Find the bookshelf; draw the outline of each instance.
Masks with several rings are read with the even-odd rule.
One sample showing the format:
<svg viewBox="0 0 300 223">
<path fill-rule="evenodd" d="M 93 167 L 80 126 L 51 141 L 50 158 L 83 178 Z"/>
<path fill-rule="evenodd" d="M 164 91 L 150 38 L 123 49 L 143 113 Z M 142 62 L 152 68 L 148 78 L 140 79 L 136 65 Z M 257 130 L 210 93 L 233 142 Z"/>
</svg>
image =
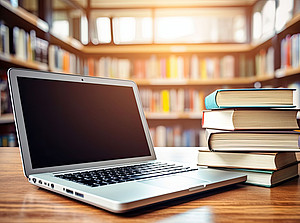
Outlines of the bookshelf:
<svg viewBox="0 0 300 223">
<path fill-rule="evenodd" d="M 2 114 L 0 117 L 0 124 L 7 124 L 14 123 L 14 119 L 13 114 Z"/>
<path fill-rule="evenodd" d="M 113 43 L 96 45 L 92 43 L 85 45 L 72 37 L 63 38 L 53 33 L 47 23 L 24 9 L 20 7 L 12 7 L 8 1 L 0 0 L 0 11 L 4 16 L 2 20 L 10 29 L 17 26 L 29 33 L 32 29 L 36 32 L 36 36 L 48 42 L 47 61 L 43 62 L 32 60 L 21 59 L 14 55 L 0 52 L 0 63 L 4 70 L 12 66 L 48 71 L 66 73 L 131 79 L 136 82 L 140 90 L 147 89 L 154 91 L 168 91 L 184 89 L 193 89 L 202 92 L 202 102 L 206 95 L 218 88 L 237 88 L 252 87 L 258 82 L 262 86 L 287 87 L 292 83 L 299 81 L 300 67 L 281 67 L 281 41 L 288 35 L 300 33 L 300 14 L 295 14 L 291 20 L 286 23 L 284 27 L 273 36 L 253 43 L 249 37 L 244 43 L 186 43 L 164 44 L 121 44 L 117 45 Z M 181 132 L 190 129 L 201 132 L 202 106 L 199 111 L 194 112 L 188 111 L 181 111 L 177 112 L 171 111 L 163 112 L 159 111 L 155 112 L 145 111 L 146 117 L 152 130 L 165 124 L 170 130 L 158 128 L 158 132 Z M 182 71 L 182 76 L 167 76 L 168 68 L 158 74 L 157 70 L 151 68 L 156 75 L 148 77 L 147 72 L 138 78 L 134 71 L 134 67 L 137 60 L 142 60 L 144 65 L 150 62 L 159 63 L 165 59 L 165 67 L 172 56 L 178 63 L 178 58 L 184 61 L 183 66 L 188 65 L 190 71 Z M 99 71 L 99 60 L 105 57 L 112 61 L 116 59 L 126 64 L 126 74 L 120 76 L 113 74 L 104 74 Z M 54 58 L 50 58 L 52 54 L 49 49 L 54 46 L 70 55 L 74 55 L 76 62 L 76 68 L 66 68 L 53 66 Z M 227 56 L 232 57 L 234 62 L 231 66 L 232 72 L 229 77 L 225 75 L 209 76 L 207 67 L 211 60 L 216 60 L 213 66 L 221 66 L 221 59 Z M 221 5 L 221 1 L 213 1 L 207 5 L 192 5 L 196 7 L 245 7 L 247 15 L 247 26 L 251 26 L 251 10 L 258 1 L 248 1 L 243 4 L 233 1 L 229 4 Z M 256 72 L 257 63 L 265 63 L 267 53 L 269 48 L 273 48 L 274 52 L 270 57 L 273 64 L 272 72 L 265 73 L 265 69 L 261 69 L 260 75 Z M 191 61 L 197 56 L 197 69 L 192 76 Z M 202 77 L 202 60 L 206 60 L 206 76 Z M 186 133 L 188 137 L 193 136 L 201 138 L 198 132 Z M 99 4 L 94 10 L 103 9 L 108 10 L 107 6 L 103 8 Z M 130 5 L 122 6 L 127 9 L 131 9 Z M 184 6 L 181 2 L 176 8 Z M 217 73 L 215 67 L 211 73 Z M 158 5 L 151 10 L 162 7 Z M 134 10 L 141 7 L 134 6 Z M 182 126 L 179 131 L 177 125 Z M 89 10 L 93 10 L 91 4 Z M 143 8 L 148 8 L 144 4 Z M 152 57 L 156 59 L 151 61 Z M 136 1 L 135 5 L 139 5 Z"/>
<path fill-rule="evenodd" d="M 94 54 L 99 55 L 99 51 L 102 54 L 134 54 L 138 53 L 138 54 L 142 53 L 147 54 L 147 53 L 151 54 L 162 53 L 232 53 L 247 52 L 253 48 L 250 44 L 220 44 L 216 43 L 216 44 L 175 44 L 159 44 L 153 45 L 155 44 L 131 45 L 132 46 L 126 45 L 119 45 L 89 46 L 84 46 L 83 52 L 90 54 Z"/>
</svg>

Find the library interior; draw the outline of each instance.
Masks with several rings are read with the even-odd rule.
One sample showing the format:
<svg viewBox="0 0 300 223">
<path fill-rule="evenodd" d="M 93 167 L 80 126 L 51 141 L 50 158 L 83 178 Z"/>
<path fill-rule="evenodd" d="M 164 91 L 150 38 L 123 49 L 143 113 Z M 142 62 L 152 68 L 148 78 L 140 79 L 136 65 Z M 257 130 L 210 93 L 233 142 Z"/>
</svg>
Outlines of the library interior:
<svg viewBox="0 0 300 223">
<path fill-rule="evenodd" d="M 299 131 L 291 131 L 300 128 L 300 115 L 296 113 L 300 107 L 300 0 L 134 0 L 0 0 L 0 89 L 1 93 L 0 140 L 0 190 L 0 222 L 66 222 L 70 221 L 89 222 L 179 222 L 187 221 L 194 222 L 228 222 L 279 221 L 296 222 L 300 220 L 300 196 L 298 175 L 300 158 Z M 7 72 L 11 67 L 66 74 L 133 80 L 138 86 L 140 97 L 152 140 L 158 157 L 232 171 L 245 173 L 248 177 L 246 184 L 240 184 L 214 191 L 195 197 L 190 197 L 150 207 L 125 216 L 116 215 L 43 190 L 38 190 L 28 183 L 22 173 L 22 167 L 8 81 Z M 247 104 L 240 106 L 210 107 L 209 97 L 231 92 L 237 99 L 247 95 L 247 89 L 252 89 L 250 98 L 257 93 L 272 92 L 275 99 L 283 96 L 290 104 L 280 101 L 276 106 Z M 240 150 L 245 145 L 247 151 Z M 270 149 L 266 152 L 261 147 Z"/>
</svg>

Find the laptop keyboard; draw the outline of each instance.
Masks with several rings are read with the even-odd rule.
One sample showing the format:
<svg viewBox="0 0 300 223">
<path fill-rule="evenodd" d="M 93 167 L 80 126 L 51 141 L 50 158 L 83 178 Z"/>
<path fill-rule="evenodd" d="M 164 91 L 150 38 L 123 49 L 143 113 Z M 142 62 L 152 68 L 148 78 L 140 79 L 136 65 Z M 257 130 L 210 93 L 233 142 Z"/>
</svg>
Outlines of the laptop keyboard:
<svg viewBox="0 0 300 223">
<path fill-rule="evenodd" d="M 124 182 L 145 179 L 162 176 L 180 173 L 197 170 L 198 169 L 193 169 L 189 167 L 179 166 L 181 165 L 170 164 L 157 162 L 155 163 L 150 163 L 134 165 L 131 166 L 119 167 L 87 171 L 70 173 L 64 174 L 54 175 L 56 177 L 64 179 L 89 186 L 94 187 Z"/>
</svg>

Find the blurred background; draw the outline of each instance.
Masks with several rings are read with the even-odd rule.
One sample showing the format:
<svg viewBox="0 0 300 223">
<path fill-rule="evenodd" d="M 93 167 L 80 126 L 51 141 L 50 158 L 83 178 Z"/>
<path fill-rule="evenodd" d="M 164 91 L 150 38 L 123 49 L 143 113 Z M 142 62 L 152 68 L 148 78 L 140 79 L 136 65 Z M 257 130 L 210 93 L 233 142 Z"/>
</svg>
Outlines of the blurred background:
<svg viewBox="0 0 300 223">
<path fill-rule="evenodd" d="M 144 109 L 155 146 L 205 146 L 205 135 L 201 125 L 205 96 L 219 88 L 280 87 L 295 87 L 295 103 L 299 108 L 300 70 L 300 0 L 154 0 L 150 1 L 142 0 L 26 0 L 0 0 L 0 75 L 1 105 L 0 128 L 0 146 L 17 146 L 16 136 L 7 82 L 6 72 L 9 67 L 17 67 L 72 74 L 128 79 L 134 80 L 138 85 Z"/>
</svg>

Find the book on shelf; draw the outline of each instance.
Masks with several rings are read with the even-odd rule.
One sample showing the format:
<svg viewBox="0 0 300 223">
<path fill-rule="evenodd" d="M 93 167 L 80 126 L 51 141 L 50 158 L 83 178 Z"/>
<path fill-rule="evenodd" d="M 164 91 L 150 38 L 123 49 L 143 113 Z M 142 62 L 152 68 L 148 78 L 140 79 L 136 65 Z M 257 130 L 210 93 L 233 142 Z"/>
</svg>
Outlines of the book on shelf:
<svg viewBox="0 0 300 223">
<path fill-rule="evenodd" d="M 281 40 L 281 69 L 284 70 L 288 68 L 299 68 L 300 66 L 300 33 L 296 33 L 298 34 L 289 35 L 291 34 L 286 35 L 286 37 Z"/>
<path fill-rule="evenodd" d="M 132 59 L 112 57 L 108 56 L 99 58 L 94 61 L 95 76 L 99 76 L 108 77 L 128 79 L 130 78 L 135 79 L 177 79 L 181 80 L 190 79 L 198 80 L 199 79 L 230 78 L 235 77 L 235 57 L 231 55 L 226 55 L 222 57 L 201 57 L 195 54 L 188 56 L 189 55 L 180 56 L 171 54 L 171 55 L 162 57 L 154 54 L 146 58 L 136 58 Z"/>
<path fill-rule="evenodd" d="M 294 107 L 293 102 L 293 89 L 283 88 L 258 88 L 260 89 L 252 88 L 246 89 L 219 89 L 215 91 L 209 95 L 205 98 L 205 105 L 206 109 L 213 109 L 235 107 Z"/>
<path fill-rule="evenodd" d="M 219 151 L 254 152 L 300 152 L 300 148 L 299 141 L 300 131 L 275 131 L 268 130 L 262 131 L 263 130 L 251 131 L 247 131 L 241 130 L 231 131 L 210 129 L 206 129 L 208 146 L 211 151 Z"/>
<path fill-rule="evenodd" d="M 148 88 L 140 88 L 140 95 L 143 107 L 145 112 L 163 112 L 167 113 L 172 112 L 178 112 L 182 113 L 187 112 L 192 112 L 199 113 L 203 110 L 204 106 L 204 97 L 203 92 L 193 89 L 182 89 L 184 88 L 176 89 L 172 89 L 156 90 Z"/>
<path fill-rule="evenodd" d="M 202 124 L 203 128 L 217 129 L 230 130 L 235 130 L 274 129 L 299 129 L 297 118 L 298 109 L 284 109 L 262 108 L 229 108 L 227 109 L 223 109 L 207 110 L 203 111 Z"/>
<path fill-rule="evenodd" d="M 4 23 L 4 21 L 0 20 L 0 52 L 5 55 L 9 55 L 10 54 L 9 43 L 10 45 L 9 40 L 9 30 L 8 25 L 7 27 Z"/>
<path fill-rule="evenodd" d="M 200 140 L 204 138 L 201 135 L 205 133 L 199 129 L 184 129 L 180 126 L 179 125 L 173 126 L 165 126 L 159 125 L 161 126 L 154 127 L 150 127 L 150 132 L 154 145 L 154 146 L 163 147 L 181 147 L 179 146 L 188 147 L 192 147 L 199 146 L 203 145 L 204 141 L 202 142 Z"/>
<path fill-rule="evenodd" d="M 256 76 L 259 77 L 265 76 L 269 76 L 273 77 L 274 75 L 275 67 L 274 63 L 275 57 L 274 49 L 273 47 L 269 47 L 267 50 L 263 49 L 260 50 L 258 54 L 256 54 L 255 59 Z"/>
<path fill-rule="evenodd" d="M 15 134 L 16 133 L 9 133 L 7 134 L 1 134 L 0 137 L 0 147 L 16 147 L 17 145 L 17 138 Z"/>
<path fill-rule="evenodd" d="M 12 114 L 12 107 L 10 94 L 8 86 L 8 82 L 6 74 L 6 72 L 3 73 L 3 75 L 1 71 L 0 82 L 0 91 L 1 95 L 0 102 L 0 115 L 3 114 L 8 114 L 6 113 Z"/>
<path fill-rule="evenodd" d="M 83 63 L 82 59 L 75 55 L 63 49 L 62 49 L 58 46 L 54 45 L 50 45 L 49 48 L 49 69 L 54 72 L 62 72 L 76 74 L 82 74 L 86 75 L 89 73 L 85 73 L 85 71 L 83 67 Z M 86 71 L 86 72 L 90 72 L 91 75 L 93 71 L 93 70 L 89 71 L 88 67 Z"/>
<path fill-rule="evenodd" d="M 216 168 L 223 170 L 237 173 L 241 173 L 247 175 L 247 179 L 245 183 L 261 186 L 268 187 L 273 187 L 290 179 L 294 178 L 298 176 L 298 163 L 294 164 L 278 170 L 267 170 L 247 169 L 236 169 L 220 168 Z"/>
<path fill-rule="evenodd" d="M 29 61 L 38 62 L 46 64 L 48 63 L 48 45 L 49 45 L 48 41 L 44 40 L 40 38 L 36 37 L 36 34 L 34 30 L 31 30 L 28 34 L 25 30 L 16 26 L 14 27 L 9 29 L 6 39 L 9 39 L 9 43 L 7 47 L 6 46 L 7 50 L 6 55 L 9 50 L 9 54 L 22 61 Z"/>
<path fill-rule="evenodd" d="M 212 152 L 203 150 L 199 150 L 198 155 L 198 165 L 205 166 L 213 167 L 236 168 L 252 169 L 269 170 L 277 170 L 298 162 L 296 157 L 295 152 L 262 153 L 246 152 Z"/>
</svg>

